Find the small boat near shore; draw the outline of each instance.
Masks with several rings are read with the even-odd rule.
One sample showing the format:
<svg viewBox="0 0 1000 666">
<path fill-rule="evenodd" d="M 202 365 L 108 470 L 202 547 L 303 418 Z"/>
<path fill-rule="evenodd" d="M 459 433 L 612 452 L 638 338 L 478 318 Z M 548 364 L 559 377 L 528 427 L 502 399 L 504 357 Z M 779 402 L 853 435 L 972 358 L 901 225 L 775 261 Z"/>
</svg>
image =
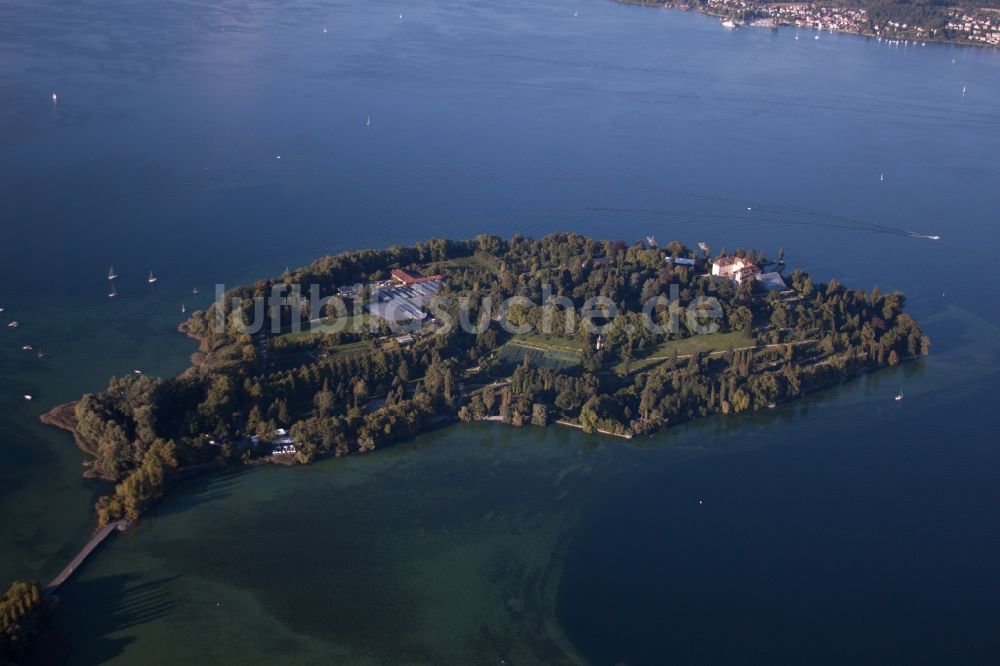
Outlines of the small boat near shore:
<svg viewBox="0 0 1000 666">
<path fill-rule="evenodd" d="M 895 397 L 895 401 L 900 401 L 904 399 L 904 394 L 902 389 L 901 387 L 899 392 Z"/>
<path fill-rule="evenodd" d="M 154 274 L 153 271 L 150 271 L 147 281 L 150 284 L 156 283 L 157 279 Z"/>
</svg>

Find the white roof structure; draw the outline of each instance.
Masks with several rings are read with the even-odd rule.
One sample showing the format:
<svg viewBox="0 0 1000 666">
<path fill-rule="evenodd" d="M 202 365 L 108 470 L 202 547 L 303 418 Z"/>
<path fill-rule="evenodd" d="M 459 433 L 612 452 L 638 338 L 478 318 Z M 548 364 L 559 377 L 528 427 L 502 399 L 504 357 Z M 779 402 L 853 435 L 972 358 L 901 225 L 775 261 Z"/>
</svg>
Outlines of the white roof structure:
<svg viewBox="0 0 1000 666">
<path fill-rule="evenodd" d="M 368 305 L 369 312 L 373 315 L 389 321 L 414 320 L 424 320 L 427 316 L 423 309 L 427 304 L 439 291 L 442 285 L 441 280 L 434 280 L 406 286 L 394 286 L 377 289 L 374 294 L 374 302 Z"/>
<path fill-rule="evenodd" d="M 766 289 L 770 291 L 783 291 L 787 290 L 787 286 L 780 274 L 776 272 L 768 272 L 756 276 L 757 281 Z"/>
</svg>

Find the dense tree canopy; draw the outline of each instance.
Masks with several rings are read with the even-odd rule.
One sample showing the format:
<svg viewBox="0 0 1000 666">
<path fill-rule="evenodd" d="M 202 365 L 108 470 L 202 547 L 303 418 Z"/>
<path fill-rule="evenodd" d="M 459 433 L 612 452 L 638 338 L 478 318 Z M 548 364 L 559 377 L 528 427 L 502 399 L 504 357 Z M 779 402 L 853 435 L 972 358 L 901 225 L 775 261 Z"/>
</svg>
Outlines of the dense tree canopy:
<svg viewBox="0 0 1000 666">
<path fill-rule="evenodd" d="M 755 291 L 754 282 L 709 277 L 711 257 L 674 241 L 663 249 L 562 233 L 540 238 L 480 236 L 468 241 L 433 240 L 414 246 L 338 254 L 277 278 L 234 289 L 206 312 L 193 313 L 186 330 L 201 342 L 200 364 L 176 378 L 160 379 L 137 375 L 111 379 L 106 391 L 86 395 L 76 404 L 77 435 L 94 457 L 92 472 L 117 484 L 114 492 L 97 503 L 101 521 L 137 517 L 161 495 L 172 477 L 189 469 L 269 459 L 275 432 L 286 428 L 295 442 L 294 459 L 306 463 L 318 455 L 370 451 L 423 430 L 439 418 L 456 415 L 465 420 L 494 419 L 518 425 L 569 421 L 586 429 L 626 435 L 648 432 L 702 415 L 759 409 L 839 381 L 866 368 L 892 364 L 927 352 L 929 343 L 908 313 L 902 295 L 846 289 L 834 280 L 820 285 L 802 269 L 791 272 L 786 293 Z M 215 330 L 216 313 L 244 298 L 235 315 L 249 321 L 249 300 L 285 283 L 317 284 L 324 297 L 340 286 L 385 278 L 394 267 L 444 275 L 445 315 L 459 321 L 458 302 L 471 303 L 466 320 L 482 324 L 477 333 L 433 327 L 416 335 L 412 344 L 400 345 L 383 324 L 331 334 L 284 334 L 291 323 L 308 324 L 308 312 L 296 307 L 270 309 L 260 333 L 249 336 L 228 313 L 223 330 Z M 509 358 L 520 338 L 499 326 L 495 305 L 513 297 L 517 301 L 503 313 L 508 323 L 538 329 L 548 322 L 552 333 L 527 345 L 559 344 L 575 362 L 555 368 L 529 356 Z M 672 345 L 692 340 L 708 323 L 749 341 L 737 349 L 656 356 Z M 585 305 L 600 297 L 594 320 L 605 326 L 598 339 L 582 316 Z M 765 265 L 764 251 L 738 249 L 734 254 Z M 663 329 L 644 326 L 645 315 Z M 716 305 L 722 317 L 709 318 Z"/>
</svg>

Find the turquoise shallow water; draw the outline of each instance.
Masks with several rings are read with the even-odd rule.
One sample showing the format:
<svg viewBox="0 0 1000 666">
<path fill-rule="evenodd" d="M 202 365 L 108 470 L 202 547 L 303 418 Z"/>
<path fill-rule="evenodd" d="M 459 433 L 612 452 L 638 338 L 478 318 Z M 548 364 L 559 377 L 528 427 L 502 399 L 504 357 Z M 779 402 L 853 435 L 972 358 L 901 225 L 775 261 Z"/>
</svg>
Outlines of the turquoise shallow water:
<svg viewBox="0 0 1000 666">
<path fill-rule="evenodd" d="M 647 442 L 601 442 L 570 432 L 466 427 L 442 430 L 370 458 L 328 462 L 307 470 L 270 469 L 193 482 L 152 520 L 113 540 L 64 591 L 74 662 L 156 663 L 208 655 L 215 661 L 317 661 L 331 654 L 344 663 L 551 662 L 560 654 L 598 664 L 726 661 L 982 661 L 998 647 L 983 628 L 996 621 L 996 496 L 988 481 L 997 470 L 987 426 L 996 406 L 997 353 L 995 184 L 1000 178 L 1000 54 L 945 46 L 899 49 L 842 34 L 795 42 L 791 31 L 723 30 L 709 17 L 592 1 L 392 4 L 387 2 L 80 4 L 16 1 L 0 4 L 0 322 L 17 318 L 22 327 L 0 330 L 0 572 L 6 578 L 51 577 L 86 538 L 99 485 L 79 478 L 81 457 L 64 434 L 37 425 L 38 413 L 133 369 L 169 376 L 185 368 L 192 345 L 175 331 L 181 309 L 206 306 L 213 284 L 245 282 L 338 250 L 484 232 L 539 234 L 562 229 L 632 241 L 647 234 L 721 246 L 784 247 L 790 263 L 851 285 L 901 289 L 934 342 L 931 358 L 762 416 L 689 425 Z M 118 300 L 106 299 L 108 265 L 120 274 Z M 43 360 L 20 350 L 25 343 L 46 351 Z M 909 232 L 942 235 L 934 243 Z M 891 401 L 902 383 L 908 399 Z"/>
</svg>

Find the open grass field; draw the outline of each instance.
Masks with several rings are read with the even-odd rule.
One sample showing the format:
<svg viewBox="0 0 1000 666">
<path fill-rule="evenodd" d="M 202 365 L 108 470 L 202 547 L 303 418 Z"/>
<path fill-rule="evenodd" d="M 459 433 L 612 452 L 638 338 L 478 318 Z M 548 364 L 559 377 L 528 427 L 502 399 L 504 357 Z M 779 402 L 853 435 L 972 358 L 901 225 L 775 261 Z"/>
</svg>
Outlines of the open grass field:
<svg viewBox="0 0 1000 666">
<path fill-rule="evenodd" d="M 557 351 L 568 351 L 578 353 L 582 351 L 582 341 L 575 339 L 570 339 L 563 337 L 538 333 L 530 333 L 514 336 L 513 342 L 540 347 Z"/>
<path fill-rule="evenodd" d="M 520 364 L 527 357 L 528 363 L 534 367 L 546 367 L 556 370 L 567 370 L 580 364 L 579 354 L 571 350 L 543 349 L 527 346 L 513 342 L 509 342 L 500 349 L 498 357 L 501 363 L 512 366 Z"/>
<path fill-rule="evenodd" d="M 755 342 L 754 337 L 742 332 L 729 332 L 698 335 L 678 340 L 668 340 L 653 348 L 641 356 L 636 355 L 631 364 L 630 372 L 646 370 L 672 357 L 675 352 L 679 358 L 702 352 L 723 352 L 731 348 L 737 349 L 754 346 Z M 624 373 L 624 363 L 618 362 L 612 369 L 619 374 Z"/>
<path fill-rule="evenodd" d="M 283 333 L 279 336 L 282 340 L 290 342 L 298 342 L 323 335 L 323 331 L 317 330 L 316 326 L 332 326 L 338 320 L 335 318 L 325 318 L 311 323 L 312 327 L 304 325 L 301 331 Z M 352 331 L 359 327 L 367 326 L 369 321 L 369 315 L 364 314 L 360 315 L 352 315 L 344 317 L 339 320 L 340 331 Z"/>
<path fill-rule="evenodd" d="M 493 273 L 496 273 L 499 269 L 499 261 L 493 257 L 485 257 L 476 253 L 476 255 L 451 259 L 440 265 L 446 270 L 452 270 L 471 269 Z"/>
</svg>

